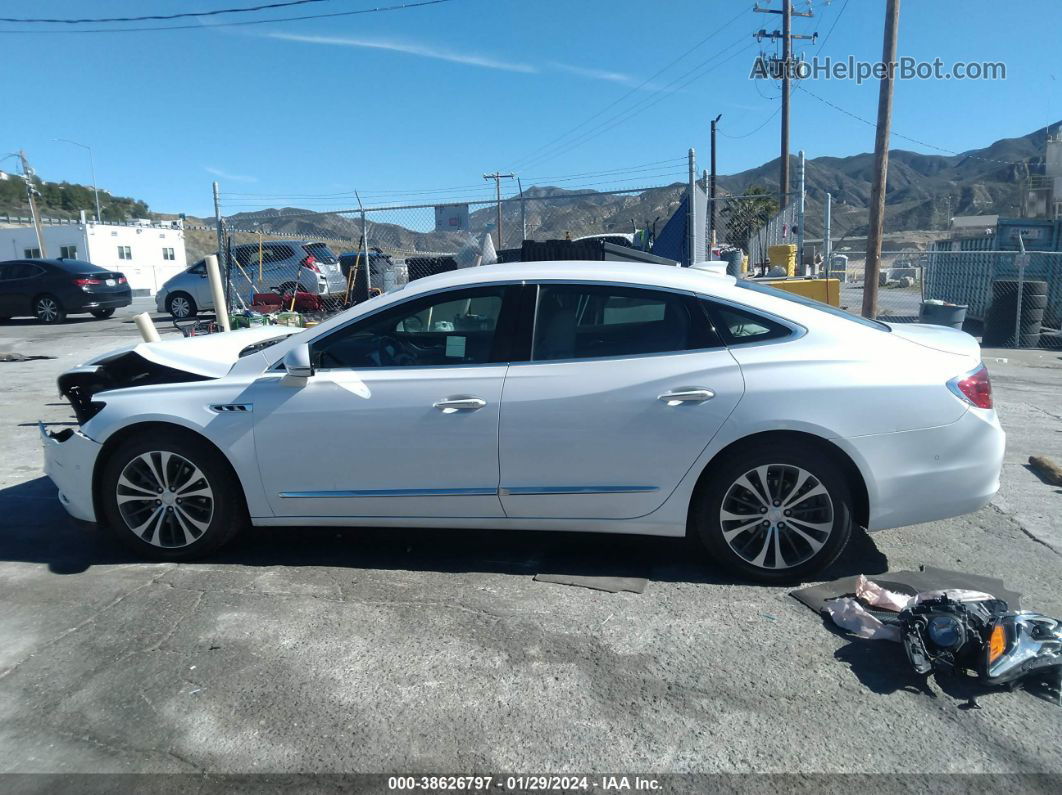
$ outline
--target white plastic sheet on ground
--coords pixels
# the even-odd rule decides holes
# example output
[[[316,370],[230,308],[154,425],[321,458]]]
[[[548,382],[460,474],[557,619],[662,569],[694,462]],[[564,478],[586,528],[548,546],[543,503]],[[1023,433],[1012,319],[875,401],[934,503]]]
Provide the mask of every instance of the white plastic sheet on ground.
[[[860,574],[855,587],[855,597],[842,597],[826,601],[824,607],[836,625],[861,638],[901,642],[899,627],[885,624],[867,610],[867,606],[898,613],[908,606],[943,596],[955,601],[979,601],[996,598],[989,594],[972,590],[952,589],[923,592],[913,596],[889,591]]]

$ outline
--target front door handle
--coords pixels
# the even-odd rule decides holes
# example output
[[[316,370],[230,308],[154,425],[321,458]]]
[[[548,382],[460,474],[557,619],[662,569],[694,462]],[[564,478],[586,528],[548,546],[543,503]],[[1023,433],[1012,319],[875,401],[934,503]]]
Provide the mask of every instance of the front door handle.
[[[441,410],[445,413],[451,413],[460,410],[477,410],[487,405],[485,400],[475,397],[454,397],[440,400],[434,403],[433,407]]]
[[[684,402],[703,402],[711,399],[715,397],[715,392],[710,389],[702,387],[688,387],[669,391],[658,396],[659,400],[666,401],[669,406],[674,406]]]

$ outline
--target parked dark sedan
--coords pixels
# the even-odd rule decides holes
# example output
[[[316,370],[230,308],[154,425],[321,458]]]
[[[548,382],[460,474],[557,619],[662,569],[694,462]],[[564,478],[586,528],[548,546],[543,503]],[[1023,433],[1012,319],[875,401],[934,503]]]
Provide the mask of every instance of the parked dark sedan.
[[[61,323],[68,314],[89,313],[98,318],[109,318],[117,308],[128,306],[131,302],[131,290],[124,274],[106,270],[90,263],[73,259],[23,259],[0,262],[0,319],[26,315],[33,315],[42,323]]]

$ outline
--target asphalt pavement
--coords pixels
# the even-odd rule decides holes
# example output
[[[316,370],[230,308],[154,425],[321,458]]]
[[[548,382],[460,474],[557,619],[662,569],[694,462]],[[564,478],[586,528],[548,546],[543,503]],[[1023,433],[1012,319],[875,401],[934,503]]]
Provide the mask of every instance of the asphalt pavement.
[[[69,521],[41,472],[36,420],[60,427],[73,420],[53,388],[56,374],[95,353],[134,338],[131,315],[151,305],[140,300],[108,321],[89,319],[51,328],[16,320],[0,324],[0,352],[56,357],[0,364],[0,772],[657,772],[1062,773],[1058,707],[1043,692],[981,693],[979,710],[965,708],[977,689],[961,679],[920,679],[910,673],[899,645],[846,638],[780,588],[737,583],[683,541],[610,536],[453,531],[275,528],[250,530],[208,563],[151,564],[134,561],[102,532]],[[970,516],[856,538],[825,578],[930,565],[998,577],[1024,594],[1023,606],[1062,616],[1060,488],[1043,483],[1025,464],[1031,453],[1062,459],[1062,359],[1057,352],[985,351],[1009,444],[1002,491],[992,505]],[[541,572],[646,577],[645,593],[611,593],[533,581]]]

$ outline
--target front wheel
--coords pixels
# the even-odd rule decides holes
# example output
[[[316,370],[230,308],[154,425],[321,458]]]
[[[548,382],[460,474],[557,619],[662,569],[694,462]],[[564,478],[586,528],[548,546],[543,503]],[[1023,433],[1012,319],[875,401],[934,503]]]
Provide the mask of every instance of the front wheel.
[[[182,292],[176,292],[167,298],[166,303],[166,309],[174,319],[181,320],[192,318],[197,315],[198,309],[194,300],[190,295]]]
[[[841,554],[851,535],[852,499],[846,479],[830,456],[807,446],[784,442],[753,445],[728,457],[712,470],[709,481],[696,494],[693,509],[693,526],[705,547],[719,561],[744,576],[764,582],[789,582],[802,580],[823,570]]]
[[[107,319],[114,315],[116,309],[112,308],[105,308],[103,309],[98,309],[90,310],[90,312],[96,319]]]
[[[158,560],[187,560],[201,557],[214,551],[230,540],[247,521],[241,486],[227,461],[205,442],[180,433],[156,432],[127,439],[106,461],[100,482],[100,498],[108,527],[118,540],[141,556]]]

